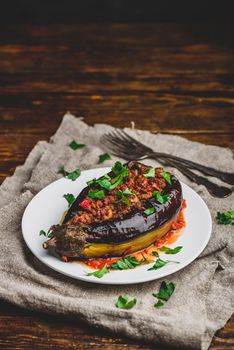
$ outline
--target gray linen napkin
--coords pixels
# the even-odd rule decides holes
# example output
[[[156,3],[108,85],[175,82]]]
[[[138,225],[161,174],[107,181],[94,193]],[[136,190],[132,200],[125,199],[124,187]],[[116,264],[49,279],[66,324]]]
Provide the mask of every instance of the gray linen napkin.
[[[233,289],[234,281],[234,250],[233,227],[229,226],[219,225],[213,219],[213,230],[210,242],[198,259],[182,270],[164,279],[176,283],[176,291],[171,299],[160,309],[155,309],[152,293],[158,291],[162,280],[158,280],[142,284],[125,286],[105,286],[83,282],[63,276],[40,263],[29,251],[23,241],[21,231],[21,219],[26,206],[36,193],[48,184],[61,176],[56,172],[62,164],[68,171],[78,167],[85,169],[97,167],[98,155],[102,153],[100,137],[105,132],[114,128],[100,123],[91,128],[81,120],[67,113],[61,125],[49,143],[40,141],[29,155],[24,165],[16,169],[15,174],[10,178],[6,179],[0,188],[0,233],[1,237],[0,272],[0,298],[21,306],[50,313],[64,314],[73,317],[78,317],[88,323],[139,339],[188,348],[207,349],[216,330],[222,327],[230,317],[233,311],[234,297]],[[156,134],[145,131],[126,129],[136,138],[152,147],[228,171],[233,171],[234,167],[233,155],[230,150],[189,141],[180,137]],[[233,195],[225,199],[215,199],[209,195],[205,188],[192,183],[175,169],[167,168],[174,171],[179,178],[197,191],[206,202],[214,219],[216,212],[230,209],[233,205]],[[115,307],[115,301],[120,294],[125,294],[138,299],[137,305],[132,310],[120,310]],[[74,152],[67,144],[73,139],[88,146]],[[113,165],[115,157],[105,162],[105,166]],[[147,159],[146,163],[155,166],[159,163]]]

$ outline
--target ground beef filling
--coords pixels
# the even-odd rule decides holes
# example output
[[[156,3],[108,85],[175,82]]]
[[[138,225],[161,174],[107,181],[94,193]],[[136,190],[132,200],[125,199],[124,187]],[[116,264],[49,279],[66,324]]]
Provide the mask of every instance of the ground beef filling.
[[[105,197],[102,199],[94,199],[87,196],[83,201],[84,210],[79,210],[70,221],[71,224],[75,224],[79,223],[84,224],[90,224],[94,222],[101,222],[107,220],[122,218],[126,214],[134,208],[142,210],[145,209],[143,204],[145,200],[152,198],[153,192],[163,190],[166,186],[166,180],[160,175],[163,170],[162,168],[155,168],[155,177],[149,177],[147,178],[144,176],[150,168],[143,165],[140,169],[129,169],[129,173],[124,179],[123,184],[121,184],[111,191],[106,190],[100,187],[94,187],[105,191]],[[120,201],[120,195],[116,194],[118,190],[125,191],[123,190],[129,189],[134,195],[127,195],[128,205],[124,202]],[[92,185],[90,189],[92,189]]]

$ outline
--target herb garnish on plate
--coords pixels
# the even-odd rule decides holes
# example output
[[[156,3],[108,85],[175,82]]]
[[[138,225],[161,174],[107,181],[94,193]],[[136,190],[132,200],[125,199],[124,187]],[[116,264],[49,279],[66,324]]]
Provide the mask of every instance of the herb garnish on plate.
[[[168,194],[164,194],[163,196],[162,191],[162,190],[158,191],[154,191],[153,194],[154,198],[155,196],[155,200],[161,204],[165,204],[168,200],[169,196]]]
[[[158,258],[155,262],[153,266],[152,267],[148,269],[148,271],[155,270],[156,270],[165,266],[166,264],[171,263],[180,263],[176,261],[163,260],[160,258]]]
[[[75,198],[73,194],[69,193],[65,194],[63,196],[66,200],[68,202],[69,208],[75,200]]]
[[[103,199],[105,196],[105,194],[103,190],[100,190],[96,189],[98,190],[89,191],[87,195],[88,195],[88,197],[96,199]]]
[[[166,254],[176,254],[180,252],[183,247],[182,246],[178,246],[174,248],[170,248],[165,246],[163,246],[159,248],[160,251]]]
[[[155,208],[153,207],[149,208],[148,208],[144,210],[144,213],[148,216],[154,213],[155,212]]]
[[[43,230],[40,230],[39,232],[39,236],[43,236],[42,235],[46,237],[51,238],[51,227],[47,232]]]
[[[123,191],[121,190],[117,190],[116,195],[121,197],[120,198],[120,199],[117,200],[116,203],[123,202],[128,206],[130,206],[130,203],[127,197],[127,196],[132,195],[134,195],[134,193],[130,190],[127,188]]]
[[[162,171],[160,175],[171,185],[172,184],[171,180],[171,176],[170,173],[163,171],[163,173]]]
[[[155,168],[150,168],[147,173],[144,174],[144,177],[149,178],[151,177],[155,177]]]
[[[111,268],[114,269],[123,270],[128,269],[132,269],[137,266],[142,264],[144,262],[138,261],[135,257],[131,256],[130,256],[123,258],[119,260],[118,260],[110,265]]]
[[[87,273],[87,276],[95,276],[97,278],[102,278],[105,274],[109,273],[109,271],[107,267],[106,266],[105,264],[102,268],[93,272]]]

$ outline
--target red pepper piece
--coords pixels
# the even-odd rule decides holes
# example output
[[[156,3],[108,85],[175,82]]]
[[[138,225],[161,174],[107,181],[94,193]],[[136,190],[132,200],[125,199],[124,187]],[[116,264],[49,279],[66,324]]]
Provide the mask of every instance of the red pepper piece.
[[[88,199],[84,199],[80,204],[80,206],[84,208],[85,209],[91,209],[91,203]]]
[[[65,262],[68,262],[68,257],[64,255],[64,256],[61,257],[61,260]]]

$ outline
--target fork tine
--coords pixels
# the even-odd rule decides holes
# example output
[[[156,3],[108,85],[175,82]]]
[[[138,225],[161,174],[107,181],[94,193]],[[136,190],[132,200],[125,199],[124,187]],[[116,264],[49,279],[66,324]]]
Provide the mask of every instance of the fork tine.
[[[120,142],[126,146],[127,147],[132,147],[132,145],[130,141],[125,137],[123,135],[119,129],[117,129],[115,133],[116,136],[115,136],[119,141]]]
[[[120,148],[125,149],[132,149],[136,146],[133,145],[128,141],[123,140],[120,136],[113,133],[105,135],[104,134],[104,139],[108,140],[109,142],[113,143]]]
[[[152,151],[149,147],[139,141],[135,139],[123,130],[122,131],[122,132],[125,136],[129,138],[130,141],[131,139],[131,142],[134,142],[136,146],[140,146],[143,147],[149,151]]]
[[[135,141],[130,141],[132,140],[127,136],[129,135],[125,133],[121,130],[118,130],[118,134],[120,138],[122,141],[123,142],[124,142],[127,147],[132,147],[134,145],[135,148],[136,144],[135,140],[133,139]]]
[[[110,136],[110,138],[107,134],[107,136],[103,138],[105,142],[106,139],[106,143],[107,142],[116,148],[125,150],[126,148],[126,146],[121,143],[120,140],[117,139]]]

